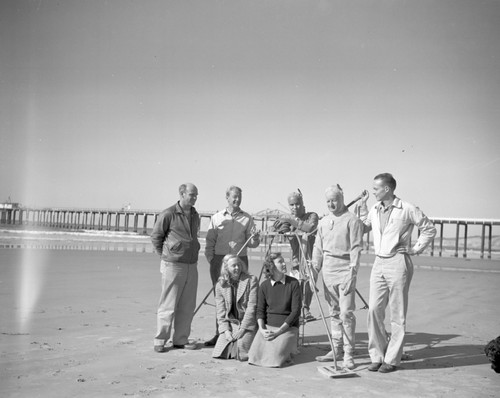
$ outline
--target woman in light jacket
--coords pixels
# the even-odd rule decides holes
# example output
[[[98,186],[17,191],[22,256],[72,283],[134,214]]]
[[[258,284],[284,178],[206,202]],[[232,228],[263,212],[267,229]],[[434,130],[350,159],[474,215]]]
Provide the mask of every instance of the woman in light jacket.
[[[216,309],[219,334],[213,353],[213,358],[236,359],[243,361],[248,360],[248,352],[253,341],[257,329],[256,312],[258,282],[256,277],[248,274],[245,265],[239,257],[233,254],[228,254],[223,258],[220,276],[215,287],[215,293]]]

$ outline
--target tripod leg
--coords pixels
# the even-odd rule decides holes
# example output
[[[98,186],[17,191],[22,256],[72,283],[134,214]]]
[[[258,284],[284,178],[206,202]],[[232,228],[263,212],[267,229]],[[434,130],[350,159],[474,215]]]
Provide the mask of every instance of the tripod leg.
[[[331,333],[329,328],[320,302],[318,292],[317,294],[317,289],[313,285],[313,293],[319,308],[321,318],[323,322],[325,329],[327,335],[330,343],[333,355],[334,367],[335,371],[337,371],[337,367],[336,352]],[[307,260],[304,251],[299,239],[299,245],[304,261],[306,265],[306,269],[310,279],[313,277],[313,272],[312,274],[311,266]],[[298,233],[295,233],[298,240],[299,238]]]
[[[195,316],[196,314],[204,303],[205,303],[208,298],[212,293],[214,291],[214,287],[212,287],[207,294],[203,299],[202,301],[195,310],[194,313]]]
[[[361,308],[363,309],[368,309],[369,307],[368,303],[365,300],[358,290],[357,288],[356,290],[355,290],[359,297],[362,301],[364,303],[364,307]]]
[[[194,312],[194,316],[198,312],[202,305],[203,305],[214,290],[216,286],[212,286],[212,287],[205,297],[203,299]],[[236,255],[237,256],[239,256],[243,250],[248,244],[253,237],[254,235],[253,233],[246,241]]]

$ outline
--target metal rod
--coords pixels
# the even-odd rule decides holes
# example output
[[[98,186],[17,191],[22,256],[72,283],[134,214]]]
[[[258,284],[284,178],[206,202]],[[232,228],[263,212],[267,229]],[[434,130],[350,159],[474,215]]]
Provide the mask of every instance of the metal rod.
[[[202,301],[195,310],[193,316],[196,315],[196,314],[204,303],[214,290],[215,289],[215,285],[213,285],[207,294]],[[247,240],[237,253],[236,256],[240,256],[239,255],[248,244],[250,241],[257,233],[253,233]]]

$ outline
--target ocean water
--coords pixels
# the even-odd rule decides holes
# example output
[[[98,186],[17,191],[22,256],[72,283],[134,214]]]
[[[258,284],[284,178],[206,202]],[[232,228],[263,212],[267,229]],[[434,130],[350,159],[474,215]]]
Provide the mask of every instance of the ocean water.
[[[13,249],[17,248],[40,249],[75,250],[96,250],[146,252],[154,252],[149,236],[132,232],[114,231],[80,230],[76,231],[52,230],[29,229],[31,230],[19,229],[0,229],[0,248],[9,248]]]
[[[120,231],[94,230],[74,230],[33,228],[28,229],[20,228],[0,228],[0,249],[36,249],[69,250],[117,251],[155,253],[150,240],[150,236],[140,233]],[[470,237],[467,253],[467,258],[480,258],[480,247],[477,243],[477,237]],[[442,257],[455,257],[455,239],[445,239]],[[281,236],[273,242],[273,251],[289,252],[289,245]],[[249,250],[250,255],[261,258],[269,248],[262,238],[262,243],[258,248]],[[495,236],[491,259],[500,259],[500,251],[498,247],[498,238]],[[199,237],[202,252],[204,251],[206,231],[202,231]],[[463,259],[463,243],[459,246],[458,257]],[[438,249],[437,239],[433,255],[438,257]],[[423,253],[430,256],[430,247]],[[484,258],[488,258],[488,254],[485,250]],[[371,246],[367,253],[372,253]]]

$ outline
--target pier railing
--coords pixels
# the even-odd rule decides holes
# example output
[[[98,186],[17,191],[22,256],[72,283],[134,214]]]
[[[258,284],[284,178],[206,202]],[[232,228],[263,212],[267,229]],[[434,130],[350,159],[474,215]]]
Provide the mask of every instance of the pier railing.
[[[44,227],[74,230],[95,230],[132,232],[146,235],[149,234],[160,212],[156,210],[101,209],[89,208],[85,209],[63,208],[33,208],[22,207],[9,209],[0,208],[0,225]],[[436,227],[438,232],[428,251],[431,256],[437,255],[442,256],[445,250],[452,251],[452,255],[458,257],[461,252],[465,259],[469,250],[479,251],[479,257],[491,259],[493,249],[493,238],[497,239],[500,234],[500,220],[484,219],[431,218]],[[253,217],[258,227],[264,234],[276,220],[276,216]],[[206,232],[210,218],[213,212],[200,212],[201,220],[201,233]],[[370,234],[366,234],[365,239],[365,249],[370,252]],[[418,231],[415,231],[413,239],[418,238]],[[498,229],[497,236],[493,232],[494,227]],[[474,236],[469,232],[474,229]],[[454,243],[449,244],[452,238]],[[444,226],[449,226],[446,230]]]

